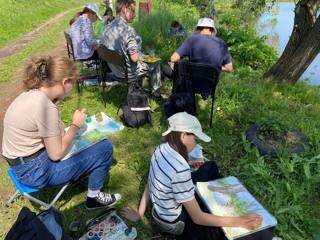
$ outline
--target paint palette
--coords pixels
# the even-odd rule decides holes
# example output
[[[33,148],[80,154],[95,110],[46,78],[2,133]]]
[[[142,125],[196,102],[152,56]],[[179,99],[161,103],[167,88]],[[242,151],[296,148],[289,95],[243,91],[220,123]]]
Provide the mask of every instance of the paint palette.
[[[110,212],[103,214],[89,221],[87,225],[87,233],[82,236],[79,240],[134,240],[137,236],[137,230],[133,227],[129,229],[123,220],[117,215],[115,210]]]

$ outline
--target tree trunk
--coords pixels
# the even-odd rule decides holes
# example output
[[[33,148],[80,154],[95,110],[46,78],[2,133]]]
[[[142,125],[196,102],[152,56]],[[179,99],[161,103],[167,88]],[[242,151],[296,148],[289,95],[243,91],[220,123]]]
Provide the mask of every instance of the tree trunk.
[[[295,15],[293,31],[283,53],[276,63],[265,73],[264,78],[272,79],[276,81],[286,81],[294,84],[300,77],[318,54],[320,50],[320,16],[317,17],[317,13],[320,4],[320,0],[302,0],[297,3],[295,9]]]

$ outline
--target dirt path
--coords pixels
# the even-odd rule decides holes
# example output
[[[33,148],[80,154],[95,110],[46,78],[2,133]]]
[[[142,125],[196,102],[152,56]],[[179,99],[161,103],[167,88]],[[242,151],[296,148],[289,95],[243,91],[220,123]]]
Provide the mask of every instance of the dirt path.
[[[10,56],[14,54],[18,51],[36,38],[44,31],[52,26],[57,21],[63,17],[67,14],[71,12],[75,12],[78,8],[74,8],[63,12],[50,19],[46,22],[41,25],[34,30],[15,40],[11,43],[10,43],[6,46],[0,49],[0,59],[3,58]]]

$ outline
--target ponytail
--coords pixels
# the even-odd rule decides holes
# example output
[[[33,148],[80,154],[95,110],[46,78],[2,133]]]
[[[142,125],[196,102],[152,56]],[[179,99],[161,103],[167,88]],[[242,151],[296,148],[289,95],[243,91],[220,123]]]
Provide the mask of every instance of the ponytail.
[[[69,24],[70,26],[84,13],[80,12],[77,12],[72,18],[71,20],[70,18]]]
[[[70,81],[75,82],[78,78],[78,71],[74,62],[67,58],[63,57],[39,56],[35,56],[37,57],[32,57],[30,61],[27,65],[25,69],[25,77],[23,83],[25,90],[37,89],[43,86],[50,87],[54,86],[58,83],[61,83],[64,78],[68,78]]]

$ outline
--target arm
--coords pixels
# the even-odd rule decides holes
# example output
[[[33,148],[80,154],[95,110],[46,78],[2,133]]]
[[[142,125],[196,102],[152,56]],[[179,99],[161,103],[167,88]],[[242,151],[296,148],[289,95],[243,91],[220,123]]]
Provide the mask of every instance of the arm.
[[[132,28],[130,32],[130,33],[125,41],[125,48],[127,49],[128,55],[129,55],[132,62],[138,62],[139,58],[139,45],[138,41],[141,42],[142,42],[141,38]]]
[[[88,19],[83,26],[83,30],[82,30],[84,35],[84,39],[86,43],[90,46],[95,49],[97,47],[98,43],[98,42],[93,36],[93,29],[91,21]]]
[[[176,52],[174,52],[171,57],[170,60],[172,62],[176,62],[180,60],[180,55]]]
[[[138,62],[139,58],[139,54],[137,53],[133,53],[135,54],[130,55],[130,58],[132,62]]]
[[[170,59],[172,61],[170,62],[175,62],[179,61],[181,57],[189,56],[190,49],[192,45],[193,41],[193,38],[191,37],[184,41],[184,42],[172,55]]]
[[[84,123],[86,118],[85,112],[85,108],[81,110],[76,110],[73,116],[73,120],[71,125],[67,132],[62,137],[61,135],[57,136],[44,138],[44,144],[49,156],[51,160],[56,161],[61,159],[65,154],[73,140],[75,135]]]
[[[222,66],[221,70],[228,73],[232,72],[233,70],[232,58],[230,52],[228,50],[227,46],[223,40],[222,43],[224,50]]]
[[[233,65],[231,61],[230,63],[223,65],[221,69],[223,71],[229,73],[233,71]]]
[[[224,227],[243,227],[249,229],[253,229],[258,227],[261,225],[262,219],[260,216],[254,214],[238,217],[224,217],[206,213],[201,210],[198,203],[195,198],[191,200],[184,203],[183,204],[191,218],[192,218],[193,222],[199,225],[209,226]]]
[[[128,220],[136,222],[140,220],[143,217],[148,204],[149,196],[149,191],[148,184],[146,184],[139,206],[138,210],[135,210],[131,208],[127,207],[122,210],[122,215],[128,219]]]

